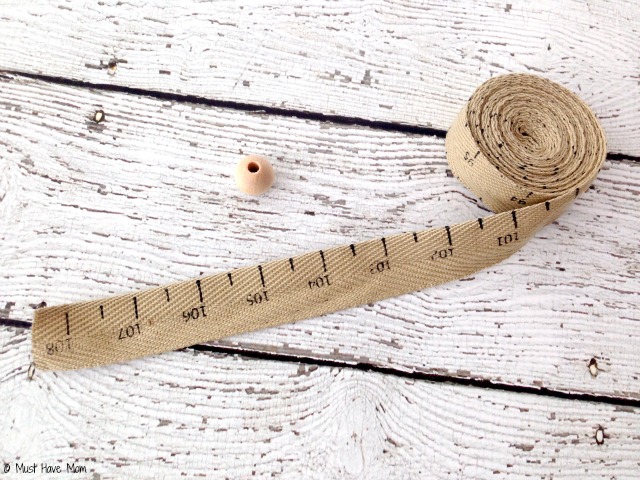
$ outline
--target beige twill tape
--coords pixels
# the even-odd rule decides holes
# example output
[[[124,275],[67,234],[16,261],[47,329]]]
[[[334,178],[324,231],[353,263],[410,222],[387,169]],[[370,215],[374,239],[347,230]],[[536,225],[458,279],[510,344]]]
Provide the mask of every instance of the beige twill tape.
[[[605,136],[594,114],[575,94],[552,82],[532,75],[513,74],[494,78],[481,85],[455,120],[446,137],[447,158],[456,177],[497,213],[491,216],[441,228],[396,235],[339,247],[110,298],[36,310],[33,331],[33,358],[37,369],[73,369],[113,363],[307,318],[415,291],[463,277],[503,260],[522,247],[535,232],[558,217],[580,192],[585,192],[598,173],[606,156]]]

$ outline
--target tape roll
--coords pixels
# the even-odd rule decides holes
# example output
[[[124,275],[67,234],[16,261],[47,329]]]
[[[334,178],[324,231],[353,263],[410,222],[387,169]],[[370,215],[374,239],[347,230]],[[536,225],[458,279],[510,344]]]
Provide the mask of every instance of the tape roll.
[[[446,137],[447,157],[454,175],[497,214],[455,225],[381,238],[334,248],[110,298],[40,309],[35,312],[32,347],[35,365],[39,370],[83,368],[126,360],[267,327],[283,324],[391,297],[461,278],[503,260],[519,249],[541,227],[557,218],[580,193],[586,191],[598,173],[606,156],[605,136],[594,114],[575,94],[551,81],[531,75],[513,74],[490,79],[479,87],[457,117]]]
[[[606,143],[604,134],[595,116],[586,104],[570,91],[546,79],[526,74],[513,74],[494,78],[481,85],[457,117],[446,138],[447,158],[455,175],[486,204],[496,213],[542,202],[579,190],[585,191],[597,175],[606,155]]]

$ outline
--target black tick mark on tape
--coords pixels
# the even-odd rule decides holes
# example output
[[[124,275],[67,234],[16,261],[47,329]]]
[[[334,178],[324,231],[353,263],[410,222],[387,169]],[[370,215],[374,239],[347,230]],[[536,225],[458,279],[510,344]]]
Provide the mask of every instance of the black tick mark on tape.
[[[133,301],[134,307],[135,318],[137,319],[139,318],[138,311],[137,297],[133,297]]]
[[[201,282],[200,280],[196,280],[196,284],[198,289],[200,303],[203,303],[203,294],[201,286]]]

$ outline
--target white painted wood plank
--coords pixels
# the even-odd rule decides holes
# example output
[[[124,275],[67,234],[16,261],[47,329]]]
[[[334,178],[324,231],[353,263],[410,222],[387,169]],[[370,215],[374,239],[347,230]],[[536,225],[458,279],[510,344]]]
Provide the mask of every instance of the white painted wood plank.
[[[26,81],[6,79],[0,85],[0,305],[2,317],[30,322],[34,306],[61,304],[115,294],[369,238],[457,222],[488,214],[471,194],[448,174],[442,139],[241,112]],[[239,348],[365,363],[406,370],[640,399],[640,289],[637,220],[639,211],[640,163],[609,160],[594,185],[559,221],[548,227],[509,260],[469,278],[413,294],[291,325],[235,337],[219,343]],[[270,156],[277,172],[276,184],[268,194],[255,199],[236,191],[232,174],[236,161],[249,152]],[[97,108],[104,108],[107,121],[96,126],[90,119]],[[594,356],[602,370],[594,379],[586,367]]]
[[[158,479],[167,478],[279,478],[288,479],[525,478],[529,477],[562,479],[635,478],[640,468],[640,412],[636,408],[414,380],[350,369],[267,361],[207,353],[175,352],[121,365],[71,372],[37,372],[32,382],[27,379],[29,335],[0,328],[0,404],[4,406],[0,421],[0,459],[15,468],[15,462],[61,465],[71,462],[87,467],[87,478],[104,480],[114,478]],[[594,435],[602,427],[605,442],[598,446]]]
[[[47,2],[6,2],[0,9],[0,68],[93,82],[151,89],[224,100],[422,125],[446,129],[473,90],[488,77],[509,72],[539,73],[575,90],[593,107],[606,129],[610,151],[640,156],[640,2],[578,1],[460,1],[358,0],[297,2],[236,0],[210,2],[190,1],[105,0],[89,6],[82,0],[58,0]],[[107,66],[111,60],[119,61],[114,75],[110,75]]]

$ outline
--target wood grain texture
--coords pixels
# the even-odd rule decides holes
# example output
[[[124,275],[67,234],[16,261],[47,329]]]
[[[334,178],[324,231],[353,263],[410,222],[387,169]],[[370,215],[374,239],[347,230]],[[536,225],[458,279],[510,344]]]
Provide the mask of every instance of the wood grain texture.
[[[193,478],[281,478],[285,479],[528,478],[559,479],[634,478],[640,466],[640,412],[635,408],[412,380],[351,369],[269,361],[207,353],[175,352],[125,364],[72,372],[38,372],[30,382],[25,374],[29,359],[29,334],[0,328],[0,402],[4,411],[0,418],[0,459],[15,466],[15,462],[61,465],[71,462],[87,467],[86,476],[59,475],[46,478],[136,479]],[[599,446],[594,438],[599,427],[604,430],[604,443]]]
[[[36,306],[69,303],[162,284],[360,240],[468,220],[489,213],[448,172],[442,139],[242,112],[7,78],[0,83],[0,317],[30,322]],[[640,399],[640,292],[637,220],[640,164],[628,161],[608,161],[594,185],[559,221],[548,227],[510,259],[475,276],[421,292],[295,324],[227,339],[219,344],[235,348],[300,355],[512,384]],[[259,199],[240,194],[234,186],[233,167],[244,154],[257,152],[270,158],[277,173],[275,186]],[[97,125],[91,120],[96,109],[104,109],[106,121]],[[587,367],[593,357],[599,363],[600,373],[592,378]]]
[[[562,83],[582,96],[602,120],[611,151],[640,156],[640,30],[637,19],[640,15],[640,1],[612,3],[602,0],[584,2],[577,0],[449,2],[396,0],[284,2],[280,0],[231,0],[212,2],[174,0],[163,2],[105,0],[89,6],[81,0],[44,2],[6,2],[0,9],[0,68],[92,82],[150,89],[253,104],[406,123],[447,129],[464,102],[481,82],[494,75],[511,72],[538,73]],[[116,70],[107,68],[112,60],[117,63]]]

